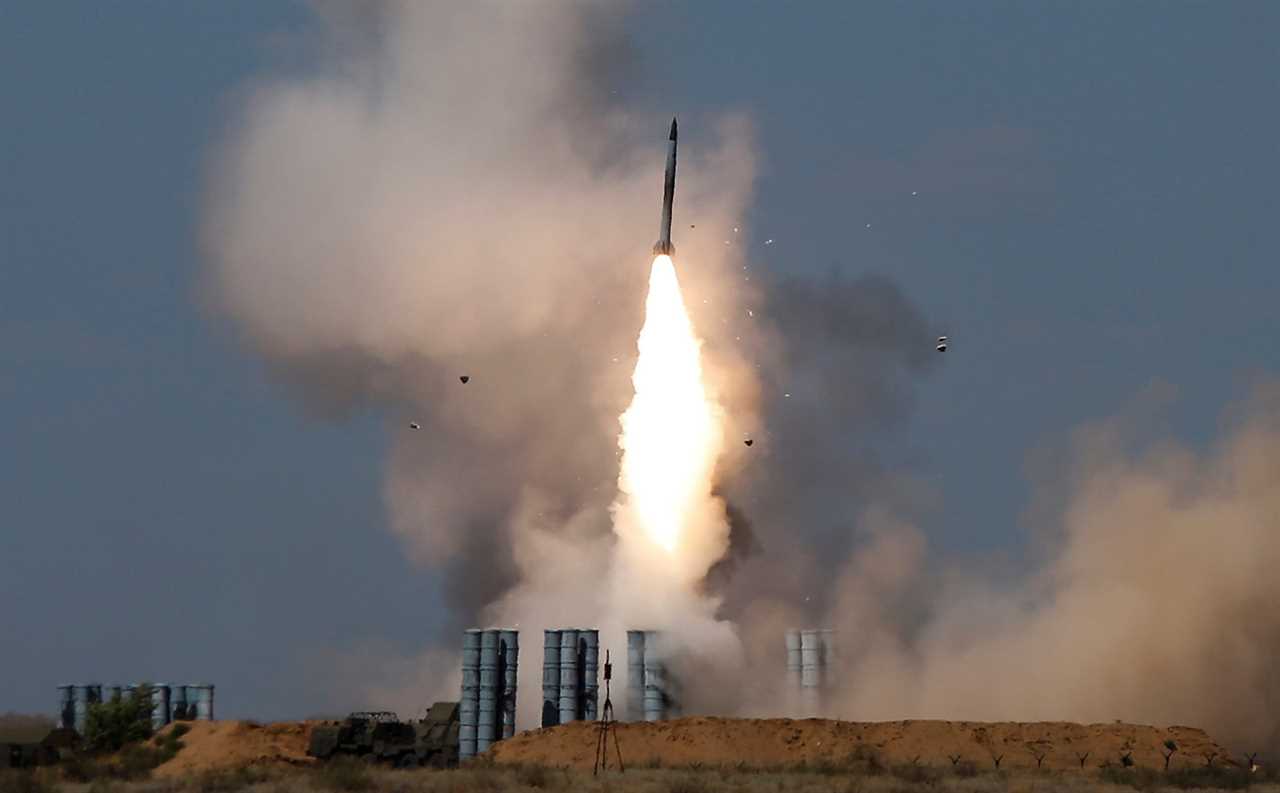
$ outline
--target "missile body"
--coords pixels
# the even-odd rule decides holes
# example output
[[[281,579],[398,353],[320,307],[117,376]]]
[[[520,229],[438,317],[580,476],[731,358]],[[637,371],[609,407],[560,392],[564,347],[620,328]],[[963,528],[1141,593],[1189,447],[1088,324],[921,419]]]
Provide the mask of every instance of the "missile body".
[[[673,117],[669,138],[664,185],[664,192],[660,232],[660,236],[653,249],[654,255],[664,255],[671,256],[675,253],[671,238],[672,212],[675,181],[677,138],[677,121]]]

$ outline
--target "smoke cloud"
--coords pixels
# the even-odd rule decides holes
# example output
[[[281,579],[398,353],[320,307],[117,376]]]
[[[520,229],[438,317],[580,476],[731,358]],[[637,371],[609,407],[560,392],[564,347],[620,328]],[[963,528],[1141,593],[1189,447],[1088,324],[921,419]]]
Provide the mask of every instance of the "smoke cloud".
[[[317,30],[301,44],[314,62],[251,86],[212,163],[204,229],[210,260],[206,293],[284,383],[317,409],[338,413],[363,408],[386,409],[395,432],[384,489],[392,526],[414,559],[444,576],[452,629],[478,623],[522,626],[527,644],[546,626],[609,624],[599,594],[613,543],[609,509],[617,497],[619,417],[628,404],[658,210],[668,115],[620,107],[609,100],[634,63],[619,7],[590,4],[392,3],[317,6]],[[701,339],[709,390],[726,393],[752,377],[729,341],[748,300],[737,251],[704,234],[679,237],[682,288]],[[749,125],[728,114],[691,126],[681,153],[679,215],[707,229],[727,229],[739,221],[753,179],[754,157]],[[524,691],[537,690],[537,664],[525,663]],[[643,581],[623,601],[645,599]],[[423,688],[407,678],[404,691]]]
[[[988,577],[952,571],[937,575],[925,618],[910,625],[893,611],[931,575],[924,565],[920,535],[910,526],[894,526],[881,515],[865,522],[869,538],[842,574],[831,619],[843,633],[849,670],[838,711],[861,718],[944,718],[1100,721],[1118,719],[1158,724],[1194,724],[1243,749],[1268,744],[1280,736],[1276,707],[1280,689],[1274,661],[1280,648],[1280,619],[1268,608],[1280,595],[1280,584],[1269,573],[1280,561],[1280,386],[1266,385],[1234,413],[1223,438],[1203,453],[1152,434],[1151,420],[1114,419],[1089,425],[1074,435],[1063,478],[1040,483],[1048,502],[1062,506],[1054,518],[1049,562],[1010,588],[993,588]]]
[[[1047,537],[1041,560],[1001,577],[929,555],[924,530],[933,499],[892,463],[895,430],[909,417],[913,384],[933,367],[932,328],[893,282],[881,276],[768,279],[726,238],[750,199],[756,158],[749,123],[731,114],[683,127],[677,215],[699,226],[677,236],[681,288],[699,338],[706,386],[723,413],[728,441],[713,483],[725,501],[724,555],[703,574],[693,612],[652,614],[643,579],[595,580],[616,561],[610,511],[618,496],[619,417],[628,406],[660,191],[666,116],[611,101],[638,61],[623,32],[626,10],[613,5],[390,2],[317,6],[316,31],[301,42],[306,63],[250,86],[211,164],[204,224],[208,299],[302,401],[322,411],[382,410],[394,430],[384,489],[392,527],[413,559],[444,577],[451,621],[438,646],[380,669],[380,648],[352,648],[348,661],[370,680],[361,704],[416,712],[423,699],[457,690],[457,629],[479,623],[522,629],[521,725],[536,721],[542,628],[599,625],[606,647],[623,648],[624,614],[646,614],[694,648],[676,670],[699,675],[688,710],[773,716],[785,711],[783,631],[800,626],[836,627],[844,669],[830,712],[845,718],[1062,719],[1195,723],[1228,740],[1275,740],[1280,682],[1271,670],[1280,641],[1275,565],[1280,562],[1280,388],[1263,388],[1216,446],[1202,455],[1167,440],[1134,445],[1123,420],[1086,427],[1044,480],[1031,517]]]

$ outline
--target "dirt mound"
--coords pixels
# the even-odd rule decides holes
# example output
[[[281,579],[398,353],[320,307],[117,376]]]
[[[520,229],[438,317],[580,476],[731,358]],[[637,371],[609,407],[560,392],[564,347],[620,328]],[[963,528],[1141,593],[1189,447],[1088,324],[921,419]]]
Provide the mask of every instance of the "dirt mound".
[[[181,739],[184,746],[173,759],[159,766],[154,773],[160,777],[173,777],[206,771],[236,768],[249,765],[308,764],[314,762],[306,753],[311,728],[316,722],[283,722],[264,725],[243,721],[194,721],[180,723],[188,725],[189,730]],[[172,731],[176,725],[170,725],[160,732],[158,739]]]
[[[978,769],[994,769],[998,757],[1001,770],[1035,768],[1096,771],[1103,764],[1122,765],[1127,754],[1135,767],[1164,768],[1164,742],[1172,739],[1178,748],[1169,767],[1205,766],[1211,755],[1213,764],[1225,765],[1233,759],[1202,730],[1188,727],[1160,728],[1119,723],[1107,724],[916,721],[859,723],[812,719],[737,719],[697,717],[664,722],[618,724],[618,739],[625,764],[637,766],[656,764],[670,767],[697,764],[766,768],[821,763],[841,764],[872,759],[887,766],[913,764],[948,767],[966,762]],[[497,744],[485,754],[500,763],[528,763],[585,769],[593,766],[598,729],[595,723],[579,722],[529,731]],[[610,739],[611,764],[615,757]]]

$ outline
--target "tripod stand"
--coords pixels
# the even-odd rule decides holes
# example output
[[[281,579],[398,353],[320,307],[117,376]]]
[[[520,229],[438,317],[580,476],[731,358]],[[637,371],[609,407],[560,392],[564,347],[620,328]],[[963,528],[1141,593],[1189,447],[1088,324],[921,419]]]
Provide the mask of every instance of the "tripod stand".
[[[604,675],[606,694],[599,721],[598,737],[593,775],[597,775],[599,771],[607,769],[608,757],[607,747],[608,737],[612,733],[619,771],[625,771],[618,741],[616,722],[610,695],[611,665],[607,650],[604,668]]]

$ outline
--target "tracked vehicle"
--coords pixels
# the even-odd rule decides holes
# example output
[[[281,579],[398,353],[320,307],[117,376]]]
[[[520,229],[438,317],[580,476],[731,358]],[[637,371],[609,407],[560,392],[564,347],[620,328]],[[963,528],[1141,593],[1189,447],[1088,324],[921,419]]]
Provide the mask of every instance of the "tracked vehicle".
[[[416,722],[400,721],[394,712],[355,712],[342,721],[318,725],[312,729],[307,754],[324,761],[341,756],[362,758],[368,762],[407,768],[426,766],[441,768],[457,766],[458,761],[459,707],[457,702],[437,702],[429,710],[426,717]]]

